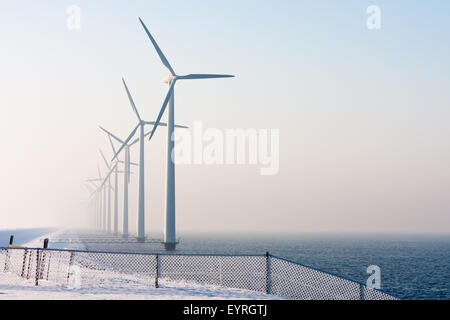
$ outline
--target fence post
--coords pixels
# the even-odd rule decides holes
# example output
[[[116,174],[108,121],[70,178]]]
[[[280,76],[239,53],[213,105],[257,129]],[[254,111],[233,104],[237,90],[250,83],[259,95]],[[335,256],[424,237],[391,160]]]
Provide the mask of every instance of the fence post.
[[[35,282],[35,286],[38,286],[38,283],[40,275],[40,249],[36,250],[36,267]]]
[[[44,272],[45,268],[46,252],[44,251],[42,251],[42,254],[40,258],[40,264],[39,279],[43,279]]]
[[[359,284],[359,296],[360,300],[365,300],[364,293],[364,286],[363,284]]]
[[[268,251],[267,251],[265,255],[266,259],[266,294],[270,294],[271,282],[271,270],[270,259],[270,255]]]
[[[8,272],[9,270],[9,249],[6,249],[5,264],[4,268],[4,272]],[[13,243],[14,235],[10,235],[9,243],[9,247],[11,247]]]
[[[26,278],[29,279],[30,279],[31,272],[32,256],[32,252],[34,252],[30,250],[29,253],[28,263],[27,274]]]
[[[21,276],[23,278],[25,277],[25,273],[26,261],[28,250],[26,249],[25,248],[23,258],[23,262]]]
[[[6,249],[5,261],[4,268],[4,272],[8,272],[8,271],[9,267],[8,269],[9,255],[9,249]]]
[[[155,256],[155,288],[158,288],[159,286],[158,282],[159,272],[159,256],[157,253]]]
[[[71,272],[70,268],[72,263],[73,256],[73,252],[70,252],[69,259],[68,267],[67,278],[67,286],[69,285],[70,277],[70,270]]]

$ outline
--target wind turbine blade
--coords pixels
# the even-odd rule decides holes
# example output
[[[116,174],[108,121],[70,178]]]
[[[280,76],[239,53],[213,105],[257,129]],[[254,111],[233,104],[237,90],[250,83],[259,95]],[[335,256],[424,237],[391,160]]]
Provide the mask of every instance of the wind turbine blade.
[[[137,138],[131,142],[128,146],[130,147],[137,143],[138,141],[139,143],[139,138]]]
[[[235,76],[233,75],[229,75],[211,74],[189,74],[191,75],[179,76],[178,75],[178,79],[205,79],[222,78],[230,78]]]
[[[160,122],[162,116],[172,95],[175,83],[176,83],[176,81],[172,81],[171,86],[170,84],[169,90],[163,103],[162,107],[158,116],[156,120],[152,131],[150,135],[149,140],[152,138]]]
[[[101,155],[108,169],[110,169],[110,165],[109,165],[107,160],[106,159],[106,158],[103,153],[101,149],[99,149]]]
[[[144,137],[146,137],[152,134],[152,133],[154,129],[151,130],[144,135]],[[160,123],[160,126],[164,126],[164,127],[167,125],[161,125]]]
[[[148,121],[144,123],[147,125],[154,125],[157,123],[153,121]],[[158,122],[160,123],[157,125],[161,126],[165,126],[163,127],[167,126],[167,124],[163,122]]]
[[[119,142],[119,143],[123,143],[123,140],[122,140],[107,130],[100,126],[99,127],[100,129],[113,138]]]
[[[103,182],[100,187],[100,188],[104,186],[108,181],[109,183],[109,179],[111,175],[114,171],[114,170],[117,165],[117,163],[115,163],[115,165],[111,167],[108,173],[104,179],[103,178]],[[108,183],[108,187],[109,187],[113,188],[111,187]]]
[[[143,121],[142,120],[139,114],[132,97],[128,88],[124,79],[122,78],[123,83],[125,88],[131,105],[139,120],[139,121]]]
[[[131,133],[122,145],[114,156],[112,160],[110,161],[112,161],[117,158],[117,157],[123,149],[131,139],[134,135],[141,124],[140,122]]]
[[[98,189],[100,187],[92,181],[89,181],[94,187]],[[101,181],[100,179],[99,181]]]
[[[84,184],[88,191],[92,194],[96,191],[90,186],[91,185],[86,184]]]
[[[114,154],[116,154],[116,151],[110,135],[108,135],[108,138],[109,140]]]
[[[140,17],[139,16],[139,20],[148,36],[149,37],[159,56],[164,66],[166,66],[169,70],[174,77],[176,75],[173,69],[161,50],[153,37],[150,33],[148,29]]]
[[[179,125],[174,125],[175,128],[188,128],[190,127]],[[167,125],[167,124],[163,122],[159,122],[158,126],[166,127]],[[145,122],[145,124],[150,125],[154,125],[157,123],[152,121],[153,122]],[[151,135],[152,130],[151,130],[144,135],[146,138],[150,133]]]
[[[113,169],[111,169],[108,173],[103,181],[103,182],[101,186],[102,187],[107,183],[110,176],[113,171]]]

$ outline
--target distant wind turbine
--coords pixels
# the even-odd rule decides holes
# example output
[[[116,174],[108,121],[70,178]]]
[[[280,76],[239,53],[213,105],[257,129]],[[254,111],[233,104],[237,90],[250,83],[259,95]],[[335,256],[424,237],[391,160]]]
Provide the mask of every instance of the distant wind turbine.
[[[123,83],[129,100],[132,108],[138,119],[138,124],[123,143],[119,150],[117,151],[112,160],[114,160],[124,148],[128,146],[129,142],[133,137],[139,128],[139,139],[132,144],[138,141],[140,142],[139,170],[138,211],[138,231],[137,242],[145,242],[145,192],[144,194],[145,183],[144,178],[145,180],[145,148],[144,150],[145,143],[144,139],[145,135],[144,130],[146,125],[154,125],[155,122],[144,121],[141,117],[137,109],[131,94],[128,88],[124,79],[122,78]],[[185,128],[187,127],[179,126]]]
[[[95,228],[99,228],[98,211],[98,190],[92,186],[86,183],[85,182],[85,186],[90,195],[89,204],[90,210],[92,210],[93,217],[94,221],[94,226]]]
[[[106,193],[104,181],[101,174],[100,168],[98,165],[98,174],[99,178],[93,179],[87,179],[86,181],[91,183],[97,189],[99,201],[98,208],[99,229],[107,230],[106,229]],[[100,182],[100,186],[97,185],[96,182]]]
[[[107,178],[104,178],[108,181],[107,185],[108,191],[107,210],[107,232],[111,232],[111,188],[112,190],[111,182],[109,174]],[[106,166],[109,171],[113,170],[116,166],[115,164],[113,168],[108,162],[101,149],[99,149],[101,155],[104,161]]]
[[[128,185],[130,181],[130,165],[139,165],[130,161],[130,153],[129,148],[139,140],[137,139],[133,143],[125,145],[124,150],[125,155],[124,168],[124,186],[123,193],[124,191],[123,200],[123,237],[126,238],[128,237]],[[114,154],[118,153],[117,152],[111,140],[111,137],[117,141],[122,144],[125,142],[107,130],[100,126],[100,129],[108,135]],[[115,213],[115,223],[116,221],[116,211]],[[116,192],[117,195],[117,190]],[[117,189],[117,185],[116,188]]]
[[[163,64],[169,71],[170,75],[164,79],[164,82],[169,84],[169,88],[168,92],[156,121],[155,125],[149,139],[151,139],[160,123],[160,120],[166,108],[167,104],[169,104],[168,118],[167,153],[167,166],[166,189],[166,205],[165,210],[166,212],[165,219],[164,245],[166,250],[174,250],[176,246],[175,215],[175,168],[171,157],[174,146],[174,141],[172,140],[174,129],[174,88],[176,81],[181,80],[203,79],[226,78],[235,77],[232,75],[210,74],[192,74],[181,76],[177,75],[164,55],[158,45],[141,18],[138,18],[158,54]]]

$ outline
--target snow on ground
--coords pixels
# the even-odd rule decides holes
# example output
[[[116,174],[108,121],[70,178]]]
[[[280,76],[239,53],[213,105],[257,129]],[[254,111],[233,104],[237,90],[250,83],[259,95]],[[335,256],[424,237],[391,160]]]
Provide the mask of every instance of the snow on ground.
[[[160,288],[155,288],[149,285],[147,288],[90,288],[72,289],[62,286],[49,286],[49,282],[36,287],[33,279],[25,280],[17,276],[9,274],[2,274],[0,277],[0,300],[265,300],[284,299],[280,297],[254,292],[248,290],[223,288],[217,286],[201,285],[185,282],[171,282],[160,281]]]
[[[169,287],[165,288],[150,288],[146,290],[108,289],[80,289],[76,290],[48,288],[44,287],[29,287],[11,286],[7,288],[0,287],[0,300],[257,300],[280,299],[280,297],[261,294],[243,290],[218,288],[196,287],[173,288]]]

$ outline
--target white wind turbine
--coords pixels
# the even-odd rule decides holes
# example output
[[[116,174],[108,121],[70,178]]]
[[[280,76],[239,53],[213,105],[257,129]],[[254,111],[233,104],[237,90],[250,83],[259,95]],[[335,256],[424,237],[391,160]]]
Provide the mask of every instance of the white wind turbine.
[[[98,172],[99,178],[93,179],[88,179],[85,181],[89,182],[95,187],[98,194],[98,211],[99,229],[103,229],[106,230],[106,186],[104,182],[105,180],[106,179],[102,178],[101,172],[99,166],[98,168]],[[96,182],[100,182],[100,186],[97,185]]]
[[[98,210],[97,212],[98,206],[98,194],[97,190],[90,185],[85,183],[85,186],[90,195],[89,199],[89,203],[88,207],[90,212],[93,216],[94,227],[97,228],[99,227],[98,222]]]
[[[114,174],[114,224],[114,234],[117,235],[118,233],[118,174],[123,172],[118,170],[118,163],[122,163],[124,162],[117,159],[114,163],[111,160],[111,164],[109,167],[110,171],[115,173]],[[123,171],[126,181],[129,181],[129,177],[130,173],[129,169],[131,164],[129,161],[127,163],[127,158],[126,156],[125,166],[125,170]],[[108,138],[110,142],[112,148],[113,154],[116,154],[116,151],[110,135],[108,132]],[[100,151],[105,162],[108,167],[108,163],[104,155],[100,149]],[[128,184],[126,184],[126,189],[128,188]],[[105,131],[101,126],[100,128]],[[128,225],[126,229],[128,230]],[[128,231],[125,232],[128,234]],[[135,165],[137,164],[131,163]]]
[[[130,180],[130,169],[131,165],[139,165],[130,161],[130,147],[138,141],[137,138],[133,143],[125,145],[124,149],[125,154],[124,169],[123,174],[124,172],[124,177],[123,214],[123,237],[126,238],[128,237],[128,187]],[[111,137],[117,141],[122,144],[125,142],[107,130],[100,126],[100,129],[105,132],[108,136],[112,148],[115,155],[117,153],[115,149],[114,145],[111,139]],[[115,209],[115,233],[116,231],[116,220],[118,219],[116,213]],[[116,200],[117,198],[117,190],[115,193]],[[117,181],[117,172],[116,174],[116,183]],[[116,184],[116,191],[117,189],[117,182]]]
[[[90,197],[91,199],[94,198],[94,208],[96,224],[96,228],[100,228],[99,223],[99,218],[98,206],[99,190],[97,190],[97,186],[90,180],[94,180],[93,179],[89,179],[85,181],[91,182],[94,186],[94,188],[90,185],[86,185],[86,187],[90,193]]]
[[[164,244],[166,250],[174,250],[176,246],[175,215],[175,170],[174,163],[171,157],[174,146],[173,136],[174,128],[174,88],[176,81],[181,80],[203,79],[226,78],[235,77],[232,75],[206,74],[192,74],[181,76],[177,75],[164,55],[153,37],[150,33],[143,21],[139,17],[139,20],[157,52],[163,64],[169,71],[170,75],[164,79],[164,82],[169,84],[169,90],[163,104],[149,139],[151,139],[155,132],[167,105],[169,102],[168,119],[167,152],[167,169],[166,186],[165,221]]]
[[[139,174],[138,207],[138,231],[137,242],[145,242],[145,194],[144,190],[145,186],[145,141],[144,142],[145,132],[144,134],[145,125],[154,125],[155,122],[144,121],[141,117],[136,107],[133,99],[124,79],[122,78],[123,83],[129,99],[131,105],[138,119],[138,124],[123,143],[119,150],[117,151],[112,160],[114,160],[119,154],[128,144],[139,128],[139,138],[131,144],[133,144],[139,141],[140,142],[139,157]],[[183,126],[177,126],[177,127],[187,128]]]
[[[128,211],[129,207],[128,202],[129,197],[128,196],[128,186],[130,182],[130,169],[131,165],[139,166],[137,164],[130,161],[130,148],[139,141],[139,137],[132,142],[127,144],[121,139],[109,131],[104,128],[100,126],[99,128],[107,134],[110,139],[111,145],[113,149],[114,154],[118,154],[110,138],[112,138],[124,146],[125,159],[124,164],[124,178],[123,185],[124,183],[123,208],[123,237],[126,238],[128,237]],[[152,132],[150,131],[143,136],[148,136]],[[163,126],[167,126],[164,122],[159,124]],[[147,124],[154,124],[154,122],[150,122]]]
[[[107,224],[106,226],[107,232],[111,232],[111,191],[112,187],[111,185],[110,174],[108,174],[106,179],[105,177],[105,181],[107,181],[107,184],[104,183],[108,189],[107,209]],[[108,170],[111,171],[115,169],[113,168],[117,168],[115,164],[112,168],[111,164],[108,164],[108,162],[105,157],[101,149],[99,149],[101,155],[103,159]]]
[[[109,166],[109,171],[104,178],[87,180],[92,183],[95,181],[102,181],[101,185],[97,188],[100,190],[104,189],[104,202],[106,202],[106,195],[105,197],[106,192],[105,189],[108,188],[109,190],[113,189],[113,190],[117,191],[117,179],[118,173],[122,173],[123,172],[118,170],[118,164],[123,161],[116,161],[113,165]],[[110,185],[111,174],[115,173],[116,179],[116,188],[112,188]],[[106,211],[107,210],[103,210],[104,214],[104,219],[103,223],[106,229],[107,222],[106,219]],[[115,199],[116,205],[118,201],[118,196],[116,191],[115,193]],[[116,215],[115,219],[116,223],[114,224],[118,225],[117,221],[118,219],[118,215]],[[109,216],[108,218],[109,222],[111,220]],[[106,208],[106,205],[104,205],[104,209]],[[105,160],[106,162],[106,158],[104,158]],[[117,205],[116,206],[117,209]]]

